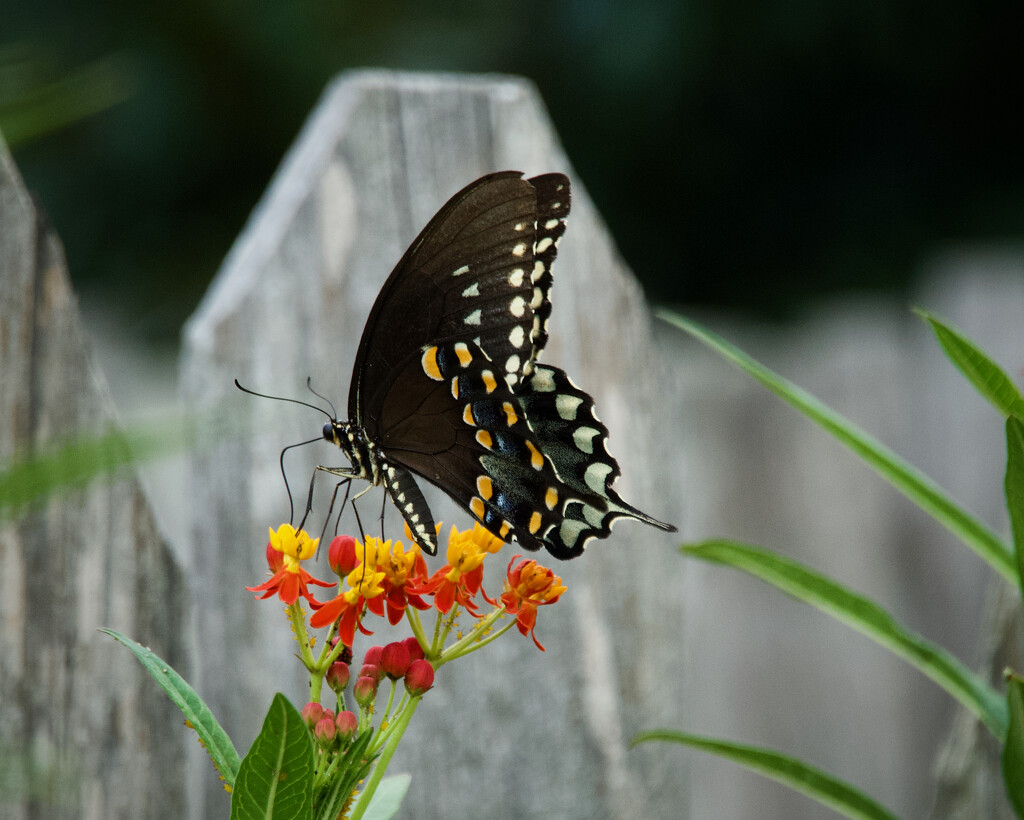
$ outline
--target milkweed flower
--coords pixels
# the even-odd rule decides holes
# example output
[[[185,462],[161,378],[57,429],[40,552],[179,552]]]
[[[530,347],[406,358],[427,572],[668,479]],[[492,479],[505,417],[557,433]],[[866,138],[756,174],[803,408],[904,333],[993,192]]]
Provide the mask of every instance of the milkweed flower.
[[[382,541],[368,536],[366,540],[366,548],[370,563],[385,575],[381,583],[385,593],[380,597],[368,601],[368,608],[378,616],[386,617],[391,625],[397,624],[402,618],[408,605],[421,610],[429,609],[430,605],[411,590],[428,578],[428,570],[420,548],[415,542],[406,551],[401,541]]]
[[[475,616],[479,617],[473,599],[480,590],[483,576],[483,561],[487,554],[497,552],[501,547],[503,542],[477,523],[472,530],[460,531],[453,525],[449,536],[446,556],[448,563],[418,587],[412,589],[414,593],[434,596],[434,605],[440,613],[448,613],[454,604],[458,604]]]
[[[346,646],[352,646],[357,628],[365,634],[373,634],[362,626],[361,621],[364,608],[368,606],[370,601],[384,594],[385,588],[381,585],[385,578],[385,573],[377,570],[376,562],[377,546],[377,539],[367,537],[365,545],[355,539],[355,552],[357,563],[344,579],[349,588],[327,603],[318,603],[317,610],[311,617],[309,623],[314,628],[326,626],[338,621],[338,635]]]
[[[276,531],[269,529],[269,539],[266,549],[267,562],[273,576],[263,584],[253,587],[246,587],[249,591],[265,593],[257,598],[266,599],[276,594],[287,605],[295,604],[300,595],[304,598],[315,608],[319,606],[309,589],[310,584],[331,588],[334,584],[321,581],[315,578],[301,566],[301,562],[313,556],[320,539],[311,539],[305,530],[296,531],[290,524],[284,523]]]
[[[553,571],[540,565],[536,561],[524,559],[513,568],[513,563],[521,556],[515,555],[509,562],[504,592],[501,596],[501,601],[509,614],[517,615],[517,627],[522,635],[529,635],[540,650],[545,650],[534,634],[538,607],[555,603],[566,590],[560,577],[556,576]]]

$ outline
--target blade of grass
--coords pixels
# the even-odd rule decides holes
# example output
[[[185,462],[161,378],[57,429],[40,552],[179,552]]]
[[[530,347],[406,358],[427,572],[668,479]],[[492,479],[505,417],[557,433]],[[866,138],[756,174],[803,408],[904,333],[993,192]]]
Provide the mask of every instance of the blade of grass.
[[[660,309],[655,312],[658,317],[690,334],[742,369],[774,393],[813,420],[852,451],[901,492],[959,538],[1011,583],[1017,584],[1017,574],[1012,553],[1005,543],[981,522],[956,504],[935,482],[857,426],[810,394],[770,370],[725,340],[696,323],[670,311]]]
[[[1024,422],[1012,415],[1007,417],[1006,426],[1007,450],[1007,465],[1004,484],[1005,494],[1015,548],[1015,554],[1020,586],[1024,592]]]
[[[1024,682],[1019,675],[1008,671],[1006,676],[1008,689],[1009,725],[1002,754],[1002,770],[1007,793],[1018,817],[1024,817]]]
[[[895,815],[859,790],[828,773],[798,759],[781,754],[773,750],[686,733],[660,730],[641,733],[632,739],[631,747],[643,742],[660,741],[677,743],[709,752],[783,784],[847,817],[857,820],[897,820]]]
[[[1000,741],[1006,732],[1007,718],[1005,702],[994,689],[943,648],[900,626],[891,615],[871,600],[858,594],[790,559],[763,548],[722,539],[681,546],[683,554],[739,569],[818,609],[861,633],[905,660],[948,692],[981,720]]]
[[[928,311],[920,308],[914,308],[914,312],[929,324],[941,346],[950,360],[972,383],[981,395],[985,398],[1004,416],[1014,415],[1024,420],[1024,398],[1016,386],[1001,368],[979,347],[960,331]]]

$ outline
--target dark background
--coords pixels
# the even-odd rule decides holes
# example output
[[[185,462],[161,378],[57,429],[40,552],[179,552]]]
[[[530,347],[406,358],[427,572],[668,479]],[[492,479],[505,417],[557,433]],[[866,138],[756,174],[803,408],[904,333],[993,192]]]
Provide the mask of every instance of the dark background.
[[[4,11],[0,45],[0,122],[25,177],[65,241],[72,275],[79,289],[117,305],[128,332],[156,341],[175,338],[329,79],[344,68],[366,66],[522,74],[536,81],[571,159],[652,300],[725,306],[776,318],[789,315],[808,299],[830,291],[883,288],[901,294],[932,249],[960,241],[1019,241],[1024,231],[1024,173],[1019,126],[1024,5],[1018,0],[920,2],[753,2],[749,0],[633,0],[443,2],[314,0],[260,4],[233,0],[79,3],[40,0]]]

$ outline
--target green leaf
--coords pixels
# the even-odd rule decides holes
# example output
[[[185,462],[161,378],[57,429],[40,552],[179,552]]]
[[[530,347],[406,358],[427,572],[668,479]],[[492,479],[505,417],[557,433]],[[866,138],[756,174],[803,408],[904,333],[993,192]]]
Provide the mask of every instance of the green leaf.
[[[856,454],[884,478],[936,520],[961,539],[1007,580],[1016,585],[1017,574],[1010,549],[985,525],[957,505],[935,482],[848,420],[825,405],[812,395],[768,369],[717,335],[675,313],[660,309],[656,315],[693,336],[739,367],[781,398],[809,417]]]
[[[719,756],[785,785],[847,817],[859,820],[896,820],[896,816],[859,790],[829,774],[796,758],[783,755],[773,750],[685,733],[661,730],[642,733],[633,738],[632,747],[644,742],[665,741],[693,747]]]
[[[341,759],[341,763],[332,780],[316,796],[314,802],[315,816],[320,820],[335,820],[357,789],[360,782],[365,780],[379,754],[368,752],[374,733],[372,726],[356,737],[345,751]]]
[[[1024,817],[1024,681],[1018,674],[1008,671],[1006,677],[1008,688],[1009,723],[1002,755],[1002,767],[1004,783],[1011,803],[1017,816]]]
[[[1004,487],[1014,544],[1019,583],[1024,592],[1024,422],[1012,415],[1007,417],[1006,426],[1007,450],[1007,464]]]
[[[384,778],[379,784],[364,815],[365,820],[389,820],[396,815],[403,801],[411,783],[412,776],[407,773]]]
[[[277,693],[270,707],[261,730],[240,766],[231,802],[231,820],[292,820],[311,817],[315,766],[312,740],[299,712],[290,704],[283,694]]]
[[[890,614],[872,601],[790,559],[762,548],[726,540],[712,540],[701,543],[682,546],[681,553],[739,569],[816,608],[858,631],[901,657],[943,688],[985,723],[997,738],[1002,738],[1006,730],[1007,719],[1005,703],[992,687],[944,649],[901,627]]]
[[[240,763],[238,754],[228,736],[196,693],[176,672],[149,649],[113,630],[103,628],[99,631],[111,636],[129,649],[180,710],[191,728],[195,730],[211,759],[227,786],[234,787]]]
[[[929,323],[937,339],[951,361],[974,385],[978,392],[992,404],[1004,416],[1014,415],[1024,420],[1024,398],[1016,386],[1000,367],[979,347],[961,332],[924,309],[915,308],[914,312]]]

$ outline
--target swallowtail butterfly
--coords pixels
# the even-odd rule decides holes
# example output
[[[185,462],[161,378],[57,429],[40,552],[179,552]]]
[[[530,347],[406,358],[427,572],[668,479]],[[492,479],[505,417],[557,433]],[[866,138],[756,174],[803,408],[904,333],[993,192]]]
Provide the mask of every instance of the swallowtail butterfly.
[[[350,462],[350,468],[316,468],[342,477],[363,479],[384,486],[422,548],[435,555],[437,542],[433,517],[414,477],[420,476],[443,490],[494,535],[533,551],[543,547],[559,560],[579,556],[590,539],[607,537],[616,518],[632,518],[671,532],[676,528],[656,520],[623,501],[611,486],[621,470],[606,449],[608,430],[597,418],[592,398],[573,384],[564,371],[537,362],[547,340],[552,266],[570,207],[569,178],[551,173],[525,180],[518,171],[485,175],[453,196],[415,239],[384,284],[369,315],[355,358],[346,420],[325,423],[322,437],[340,447]]]

